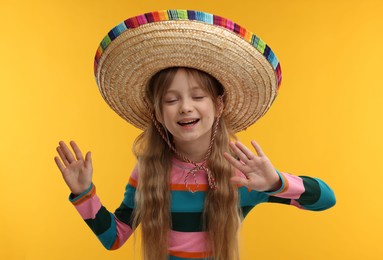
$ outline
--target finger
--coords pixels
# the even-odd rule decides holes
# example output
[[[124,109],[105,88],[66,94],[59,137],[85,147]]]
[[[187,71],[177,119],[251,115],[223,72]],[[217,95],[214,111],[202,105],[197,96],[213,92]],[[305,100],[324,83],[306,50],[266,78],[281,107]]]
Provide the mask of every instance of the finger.
[[[68,166],[70,164],[66,157],[62,151],[61,147],[60,146],[56,148],[56,150],[58,153],[61,159],[65,166]]]
[[[64,172],[66,168],[64,164],[63,164],[59,158],[60,157],[55,156],[57,157],[54,157],[55,162],[62,174],[64,173],[62,172]]]
[[[239,159],[240,160],[246,163],[249,160],[247,156],[237,147],[235,143],[231,142],[230,141],[229,147],[230,145],[230,148]]]
[[[92,163],[91,152],[87,152],[85,159],[85,166],[86,168],[90,168],[92,167]]]
[[[74,141],[71,141],[70,144],[75,154],[77,160],[81,160],[84,161],[84,159],[81,151],[77,145]]]
[[[235,158],[231,155],[225,152],[224,154],[224,158],[236,168],[242,172],[246,171],[244,169],[244,164],[242,162]]]
[[[75,156],[74,158],[73,154],[65,143],[66,142],[60,141],[59,144],[60,144],[60,148],[63,154],[69,163],[73,162],[74,160],[75,162]]]
[[[264,153],[263,151],[259,145],[255,140],[252,140],[251,143],[254,148],[256,151],[258,155],[258,156],[262,157],[266,155]]]
[[[237,141],[235,144],[246,157],[249,161],[250,160],[254,159],[255,156],[253,152],[246,147],[246,146],[241,143],[242,142]]]

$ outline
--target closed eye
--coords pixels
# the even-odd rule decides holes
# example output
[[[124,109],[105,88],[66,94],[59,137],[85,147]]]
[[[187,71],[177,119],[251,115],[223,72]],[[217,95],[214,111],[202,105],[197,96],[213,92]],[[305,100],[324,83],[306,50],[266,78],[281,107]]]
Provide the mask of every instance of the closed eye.
[[[167,100],[164,100],[164,103],[169,104],[170,104],[174,103],[178,101],[178,99],[171,99]]]

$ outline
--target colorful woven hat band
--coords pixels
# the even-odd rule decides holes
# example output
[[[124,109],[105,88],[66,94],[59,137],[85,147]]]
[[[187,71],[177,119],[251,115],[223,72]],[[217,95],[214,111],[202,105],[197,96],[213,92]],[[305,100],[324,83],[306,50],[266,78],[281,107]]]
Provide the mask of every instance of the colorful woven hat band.
[[[114,27],[103,39],[96,53],[94,65],[94,73],[97,74],[98,63],[103,52],[108,47],[110,43],[126,30],[136,28],[142,25],[161,21],[180,20],[189,20],[197,21],[222,27],[235,33],[253,45],[269,62],[273,68],[276,74],[278,89],[282,79],[280,64],[277,58],[271,49],[267,44],[254,34],[250,32],[245,28],[228,19],[215,15],[203,12],[190,10],[165,10],[163,11],[158,11],[144,14],[130,18]]]

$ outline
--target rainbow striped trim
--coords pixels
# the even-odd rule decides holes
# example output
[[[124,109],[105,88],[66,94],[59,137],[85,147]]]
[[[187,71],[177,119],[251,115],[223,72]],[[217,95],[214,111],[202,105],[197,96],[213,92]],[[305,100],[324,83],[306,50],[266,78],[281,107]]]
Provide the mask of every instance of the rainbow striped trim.
[[[227,29],[233,32],[253,45],[269,62],[272,66],[277,76],[278,83],[278,87],[280,86],[282,78],[280,64],[274,53],[267,44],[254,34],[250,32],[245,28],[228,19],[208,13],[198,11],[186,10],[166,10],[162,11],[157,11],[136,16],[128,19],[114,27],[103,39],[96,53],[94,65],[94,72],[96,76],[98,63],[103,52],[113,40],[117,38],[120,34],[129,29],[135,28],[148,23],[152,23],[160,21],[181,20],[194,20],[222,27]]]

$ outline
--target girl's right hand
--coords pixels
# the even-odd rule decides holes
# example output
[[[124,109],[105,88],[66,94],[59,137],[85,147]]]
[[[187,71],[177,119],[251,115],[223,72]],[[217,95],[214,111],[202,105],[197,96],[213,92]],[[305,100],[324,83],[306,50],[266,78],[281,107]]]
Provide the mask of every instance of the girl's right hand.
[[[91,153],[87,152],[84,160],[84,158],[81,151],[75,142],[71,140],[70,144],[73,150],[74,154],[72,152],[64,142],[60,140],[57,150],[59,157],[57,155],[54,159],[66,183],[74,195],[78,195],[86,191],[90,186],[92,182],[92,173],[93,171],[92,166]]]

